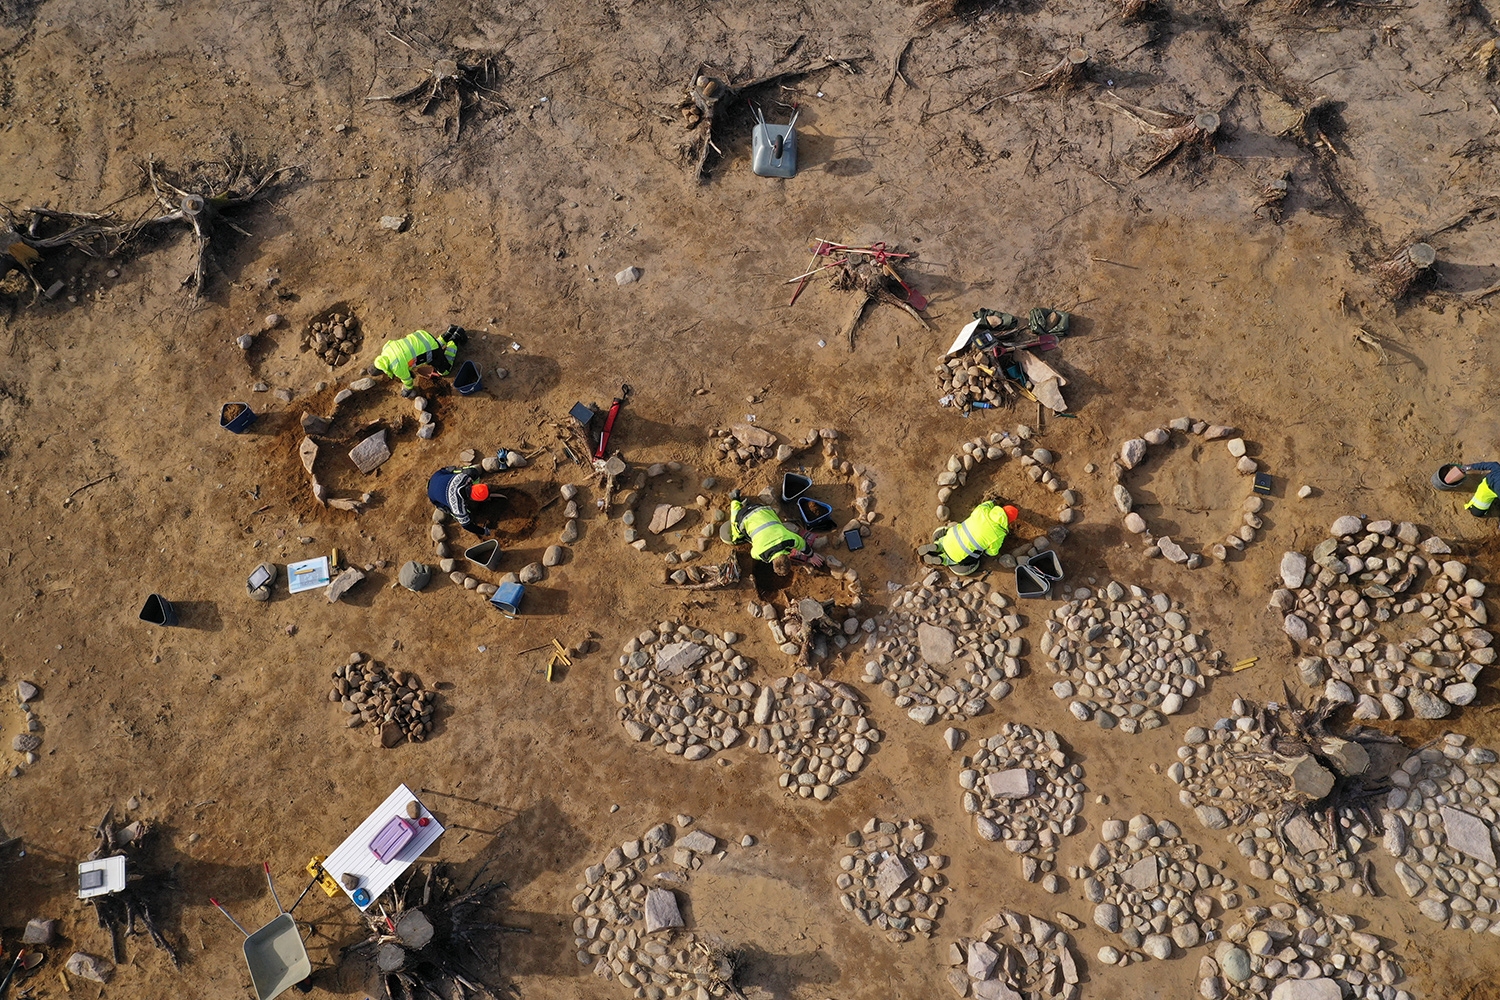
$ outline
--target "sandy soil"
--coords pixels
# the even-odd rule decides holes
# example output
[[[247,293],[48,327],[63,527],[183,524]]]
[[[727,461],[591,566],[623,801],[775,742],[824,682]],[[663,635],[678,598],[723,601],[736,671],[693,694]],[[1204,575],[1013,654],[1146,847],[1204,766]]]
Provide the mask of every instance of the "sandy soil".
[[[726,767],[682,763],[628,742],[616,720],[610,672],[622,641],[665,617],[743,633],[765,679],[787,668],[739,592],[683,594],[660,588],[661,562],[624,546],[618,519],[588,516],[573,552],[510,622],[441,578],[423,595],[389,588],[399,564],[429,554],[425,476],[467,447],[548,449],[509,480],[542,503],[585,474],[562,454],[553,426],[577,399],[606,403],[623,381],[635,387],[615,440],[633,464],[675,460],[732,484],[706,434],[747,415],[788,437],[830,425],[877,481],[879,521],[855,566],[873,606],[920,573],[911,551],[933,528],[933,480],[949,453],[974,433],[1030,423],[1084,501],[1085,518],[1061,549],[1074,580],[1132,582],[1173,594],[1233,659],[1261,655],[1167,728],[1134,738],[1073,721],[1035,656],[1011,697],[966,728],[982,736],[1009,717],[1057,728],[1086,767],[1088,829],[1063,843],[1060,865],[1083,864],[1100,820],[1144,810],[1178,820],[1235,878],[1250,879],[1241,858],[1184,816],[1164,769],[1185,726],[1212,723],[1236,695],[1277,698],[1295,660],[1264,606],[1282,550],[1309,547],[1344,512],[1415,520],[1444,534],[1487,580],[1500,566],[1493,530],[1426,485],[1438,461],[1495,458],[1493,301],[1471,297],[1496,281],[1494,89],[1468,55],[1496,33],[1483,6],[1343,7],[1296,14],[1272,5],[1172,3],[1131,24],[1104,5],[992,7],[918,28],[919,7],[853,3],[426,5],[12,1],[0,5],[0,204],[141,211],[146,158],[177,167],[241,150],[300,170],[216,239],[204,295],[192,299],[193,243],[175,235],[109,260],[57,254],[40,265],[39,281],[67,283],[57,300],[0,297],[0,478],[3,482],[0,675],[41,684],[42,760],[0,785],[0,824],[29,854],[1,871],[0,926],[56,915],[70,946],[108,956],[110,944],[69,886],[106,806],[160,823],[185,890],[163,927],[185,954],[180,972],[139,938],[106,995],[234,997],[248,989],[236,931],[206,904],[213,893],[247,923],[273,914],[255,865],[268,858],[285,892],[400,780],[420,789],[451,828],[438,855],[467,865],[489,860],[510,886],[508,921],[534,933],[504,938],[498,967],[526,996],[624,996],[573,961],[569,902],[583,867],[658,820],[685,811],[721,837],[757,836],[692,904],[696,920],[756,955],[753,986],[776,998],[935,996],[947,944],[1004,905],[1041,914],[1084,906],[1021,881],[1014,860],[974,838],[960,808],[953,754],[874,691],[868,709],[891,738],[865,774],[826,804],[782,796],[771,760],[744,753]],[[458,321],[476,332],[469,355],[512,373],[477,397],[438,396],[439,436],[420,442],[409,406],[384,385],[342,420],[406,419],[377,475],[338,483],[376,496],[362,517],[313,504],[295,454],[302,409],[322,411],[356,364],[332,373],[297,346],[304,324],[341,301],[363,320],[366,364],[384,338]],[[1112,510],[1108,466],[1121,440],[1181,414],[1239,426],[1278,484],[1261,541],[1225,565],[1191,571],[1145,559]],[[973,308],[1072,307],[1076,330],[1051,357],[1068,373],[1075,420],[939,409],[932,367]],[[935,827],[957,891],[935,939],[896,947],[846,917],[831,886],[841,835],[872,814],[917,816]],[[748,112],[734,108],[708,183],[696,184],[678,102],[700,61],[739,82],[825,55],[847,61],[753,92],[782,119],[800,103],[801,174],[787,183],[749,175]],[[851,350],[835,337],[850,300],[816,284],[790,309],[782,279],[799,271],[809,237],[890,240],[917,251],[932,332],[890,307],[870,310]],[[328,671],[356,649],[418,674],[443,692],[439,727],[430,742],[382,751],[324,700]],[[1489,936],[1437,931],[1398,895],[1355,908],[1402,953],[1417,996],[1495,997],[1500,954]],[[1174,452],[1136,476],[1181,531],[1206,543],[1233,520],[1244,486],[1212,447],[1201,462]],[[498,74],[454,142],[443,105],[425,117],[366,97],[398,90],[452,50],[495,55]],[[242,582],[257,561],[292,561],[335,548],[379,568],[340,605],[314,594],[250,603]],[[1223,115],[1217,155],[1138,175],[1153,146],[1104,102],[1111,93],[1134,106]],[[1088,996],[1192,996],[1197,957],[1101,972],[1093,926],[1078,933]],[[365,996],[362,970],[332,961],[360,932],[353,911],[315,894],[301,908],[323,995]],[[1369,265],[1417,236],[1437,248],[1440,288],[1398,306],[1380,296]],[[1274,97],[1303,109],[1324,95],[1336,102],[1331,151],[1276,136]],[[1079,88],[1003,100],[1081,39],[1094,58]],[[531,646],[592,632],[603,645],[550,685]],[[1500,700],[1490,686],[1450,724],[1491,747],[1500,741]],[[507,570],[536,558],[563,524],[555,503],[508,558]],[[183,628],[149,628],[135,617],[151,591],[178,603]],[[249,400],[262,417],[243,437],[215,426],[224,401]],[[1290,174],[1283,222],[1255,217],[1264,185]],[[233,342],[273,311],[288,321],[244,353]],[[1414,744],[1442,728],[1407,721],[1393,727]],[[34,981],[39,998],[64,995],[50,971]],[[858,686],[857,654],[830,671]],[[612,274],[633,264],[642,280],[617,288]],[[5,751],[22,715],[7,699]],[[384,215],[409,215],[405,232],[381,230]]]

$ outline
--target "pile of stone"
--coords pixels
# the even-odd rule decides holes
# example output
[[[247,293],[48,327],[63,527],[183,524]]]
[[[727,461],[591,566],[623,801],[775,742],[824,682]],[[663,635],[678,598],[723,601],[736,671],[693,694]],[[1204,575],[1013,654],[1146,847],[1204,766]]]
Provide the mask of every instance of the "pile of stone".
[[[1218,720],[1213,728],[1189,727],[1168,774],[1179,786],[1179,802],[1194,810],[1199,823],[1212,831],[1249,825],[1248,833],[1230,832],[1228,839],[1248,861],[1252,875],[1304,893],[1335,892],[1346,885],[1355,896],[1366,892],[1361,870],[1344,858],[1356,855],[1372,835],[1362,823],[1339,817],[1343,846],[1330,841],[1327,827],[1299,811],[1283,817],[1283,807],[1293,800],[1321,799],[1331,790],[1335,774],[1307,757],[1284,759],[1267,752],[1259,714],[1250,702],[1235,699],[1231,718]],[[1348,756],[1350,765],[1367,764],[1368,756],[1362,748],[1343,740],[1325,739],[1318,749],[1331,763]]]
[[[1022,670],[1023,639],[1018,635],[1025,620],[1011,609],[1011,600],[978,577],[954,577],[942,571],[933,571],[920,583],[893,596],[890,613],[868,635],[865,648],[875,656],[864,664],[864,682],[878,684],[912,720],[927,726],[941,720],[961,721],[984,712],[992,701],[1005,699]]]
[[[1355,719],[1398,718],[1409,711],[1420,719],[1441,719],[1477,697],[1476,680],[1484,665],[1494,663],[1493,635],[1482,627],[1488,624],[1483,582],[1468,577],[1468,566],[1450,557],[1451,549],[1440,537],[1426,537],[1412,522],[1368,521],[1348,514],[1333,522],[1331,536],[1315,546],[1310,559],[1298,552],[1286,552],[1281,564],[1282,588],[1274,591],[1269,608],[1283,617],[1284,632],[1294,641],[1319,650],[1301,660],[1298,668],[1304,684],[1321,688],[1329,700],[1354,704]],[[1409,638],[1391,643],[1380,636],[1381,625],[1402,616],[1420,616],[1424,627]]]
[[[789,678],[783,677],[760,689],[751,718],[760,728],[750,743],[761,754],[773,754],[784,770],[778,779],[779,786],[802,797],[825,801],[835,795],[835,789],[856,777],[883,736],[866,715],[859,693],[844,683],[815,680],[801,670]]]
[[[1123,443],[1115,467],[1117,481],[1113,491],[1114,501],[1124,520],[1127,530],[1142,537],[1148,557],[1162,556],[1172,562],[1195,568],[1202,564],[1203,555],[1187,550],[1180,541],[1175,541],[1169,536],[1153,537],[1148,523],[1134,508],[1134,500],[1124,483],[1125,473],[1139,466],[1145,459],[1151,446],[1166,445],[1174,432],[1184,438],[1199,437],[1206,441],[1224,440],[1230,457],[1236,460],[1238,472],[1249,477],[1258,471],[1258,463],[1246,455],[1247,443],[1232,428],[1186,417],[1174,418],[1166,427],[1158,427]],[[1242,524],[1220,543],[1213,544],[1208,551],[1217,561],[1227,560],[1229,551],[1241,551],[1256,540],[1258,531],[1263,527],[1263,499],[1252,491],[1242,504]]]
[[[948,882],[941,872],[948,858],[927,852],[933,836],[916,820],[891,822],[872,817],[861,831],[850,831],[844,843],[855,850],[839,860],[840,873],[835,878],[842,905],[864,924],[885,932],[892,943],[903,943],[918,935],[931,939],[947,900],[942,894]]]
[[[1394,986],[1406,978],[1400,964],[1376,935],[1357,930],[1355,919],[1343,914],[1325,914],[1308,905],[1295,906],[1282,902],[1268,907],[1247,906],[1235,922],[1227,926],[1213,956],[1201,957],[1197,976],[1199,995],[1207,1000],[1259,1000],[1267,997],[1276,1000],[1411,1000],[1410,994]]]
[[[752,467],[767,462],[784,462],[797,451],[791,445],[781,443],[775,433],[750,423],[734,423],[727,429],[720,428],[710,431],[709,435],[718,451],[728,460],[740,465]]]
[[[974,816],[976,831],[982,840],[1001,843],[1014,854],[1022,855],[1022,875],[1029,882],[1041,881],[1047,892],[1057,893],[1063,890],[1062,880],[1052,870],[1052,860],[1061,838],[1079,830],[1084,794],[1082,765],[1070,764],[1056,733],[1009,722],[1002,725],[1000,733],[982,742],[974,755],[960,758],[959,784],[964,791],[962,801],[965,813]]]
[[[638,997],[717,997],[734,995],[731,985],[732,973],[717,957],[714,951],[684,927],[680,900],[693,874],[709,857],[723,858],[717,838],[699,828],[678,837],[678,829],[666,821],[649,829],[640,839],[628,841],[610,850],[603,861],[586,869],[573,901],[576,959],[602,979],[614,980]],[[693,820],[680,815],[678,825],[685,829]]]
[[[333,669],[328,701],[339,705],[348,716],[346,727],[353,729],[368,723],[375,727],[375,738],[379,745],[390,749],[404,742],[422,742],[434,730],[433,718],[437,695],[435,690],[425,688],[415,675],[390,668],[357,651],[350,654],[347,662]]]
[[[1015,432],[993,433],[964,442],[959,453],[948,456],[945,470],[938,477],[936,517],[940,523],[947,522],[952,518],[948,502],[956,490],[966,485],[971,471],[987,462],[998,463],[1010,458],[1019,460],[1030,479],[1054,493],[1059,493],[1062,504],[1056,518],[1063,525],[1074,523],[1081,516],[1078,510],[1080,497],[1051,469],[1057,458],[1055,452],[1042,448],[1027,450],[1027,443],[1032,433],[1030,427],[1020,426]],[[959,511],[958,519],[966,518],[968,511]]]
[[[334,311],[312,322],[302,334],[300,347],[304,350],[311,350],[323,361],[331,367],[342,365],[357,353],[364,341],[360,321],[351,313],[337,311],[337,306]]]
[[[615,693],[620,721],[631,738],[694,762],[739,744],[751,726],[758,693],[757,685],[746,679],[754,664],[731,649],[740,637],[731,631],[715,637],[703,630],[668,621],[642,632],[625,643],[614,677],[618,683]]]
[[[1452,929],[1487,932],[1500,938],[1500,885],[1497,881],[1496,821],[1500,810],[1500,772],[1495,751],[1481,747],[1465,748],[1466,736],[1450,733],[1438,742],[1413,754],[1392,776],[1393,785],[1386,804],[1384,846],[1397,860],[1394,871],[1406,895],[1414,899],[1423,915]]]
[[[23,711],[25,718],[22,732],[13,737],[11,745],[14,752],[23,756],[26,765],[35,764],[39,759],[38,753],[42,740],[38,733],[41,729],[41,723],[35,713],[33,701],[39,697],[41,692],[38,686],[31,682],[23,680],[18,682],[16,690],[17,700]],[[11,768],[11,777],[18,777],[23,772],[17,764]]]
[[[1216,905],[1226,909],[1238,904],[1237,883],[1198,859],[1201,849],[1184,841],[1176,824],[1140,813],[1128,822],[1110,818],[1101,825],[1101,841],[1091,853],[1084,881],[1085,897],[1094,905],[1093,920],[1099,928],[1121,937],[1125,951],[1109,945],[1099,950],[1098,959],[1108,966],[1152,959],[1163,960],[1218,936],[1219,920],[1212,915]]]
[[[1003,911],[984,922],[977,937],[961,939],[950,946],[948,981],[959,997],[973,996],[977,1000],[1022,1000],[1027,997],[1042,1000],[1077,1000],[1081,992],[1079,967],[1072,950],[1073,942],[1067,932],[1036,916]]]
[[[860,620],[853,611],[840,609],[833,601],[823,602],[806,597],[782,611],[771,603],[750,602],[750,615],[766,621],[773,641],[783,654],[793,658],[802,668],[847,648],[856,641],[862,630],[868,637],[876,628],[874,619]]]
[[[1050,657],[1049,667],[1063,678],[1052,686],[1053,694],[1069,703],[1069,711],[1080,721],[1094,720],[1103,730],[1117,727],[1130,734],[1164,725],[1164,717],[1180,713],[1187,699],[1206,689],[1209,677],[1217,672],[1218,651],[1209,651],[1205,637],[1191,631],[1187,618],[1164,593],[1149,595],[1142,588],[1110,582],[1097,597],[1087,588],[1076,588],[1068,601],[1055,609],[1041,641],[1041,652]]]

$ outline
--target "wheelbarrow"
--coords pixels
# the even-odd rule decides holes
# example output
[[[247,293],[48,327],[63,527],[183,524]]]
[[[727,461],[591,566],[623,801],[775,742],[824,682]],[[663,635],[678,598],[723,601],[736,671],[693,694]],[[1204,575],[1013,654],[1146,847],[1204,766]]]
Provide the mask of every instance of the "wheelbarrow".
[[[262,863],[266,879],[279,911],[278,916],[254,932],[249,932],[214,898],[209,901],[226,916],[245,937],[243,952],[251,977],[257,1000],[271,1000],[293,986],[301,984],[311,975],[312,967],[300,932],[290,911],[283,910],[272,881],[268,863]],[[292,909],[306,896],[306,888]],[[317,882],[316,876],[308,888]]]

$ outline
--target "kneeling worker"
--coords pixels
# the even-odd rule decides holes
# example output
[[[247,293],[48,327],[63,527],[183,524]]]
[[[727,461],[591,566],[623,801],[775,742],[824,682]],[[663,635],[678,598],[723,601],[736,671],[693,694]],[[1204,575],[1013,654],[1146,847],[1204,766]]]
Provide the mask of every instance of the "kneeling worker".
[[[790,571],[790,557],[807,552],[807,542],[804,537],[782,523],[776,511],[769,506],[753,501],[743,501],[737,489],[731,496],[729,518],[721,532],[721,539],[732,545],[750,542],[752,559],[771,564],[777,576],[786,576]]]
[[[1486,517],[1499,512],[1491,510],[1495,500],[1500,497],[1500,463],[1490,462],[1480,462],[1471,464],[1445,466],[1440,473],[1442,483],[1448,488],[1457,489],[1471,473],[1484,473],[1485,477],[1478,485],[1473,495],[1464,507],[1475,517]]]
[[[441,336],[435,336],[424,330],[418,330],[398,340],[386,341],[374,364],[375,368],[389,377],[399,380],[403,384],[402,396],[408,398],[416,395],[415,380],[417,376],[447,375],[452,371],[459,348],[467,342],[466,330],[451,324]]]
[[[1010,529],[1019,519],[1019,510],[1010,504],[1002,506],[991,500],[986,500],[975,508],[964,522],[936,529],[933,536],[933,544],[921,546],[918,551],[926,564],[949,566],[956,575],[967,576],[978,572],[982,555],[997,556]]]
[[[474,466],[454,466],[442,468],[430,477],[427,491],[430,501],[437,507],[449,513],[461,527],[482,538],[488,536],[490,530],[481,525],[476,526],[469,508],[469,503],[480,503],[489,499],[490,494],[489,487],[483,483],[475,482],[472,474]]]

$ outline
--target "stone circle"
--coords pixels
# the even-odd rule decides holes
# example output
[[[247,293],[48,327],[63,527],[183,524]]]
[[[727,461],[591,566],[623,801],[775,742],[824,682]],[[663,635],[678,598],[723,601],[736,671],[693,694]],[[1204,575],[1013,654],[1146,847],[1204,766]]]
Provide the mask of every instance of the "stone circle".
[[[1195,811],[1198,822],[1211,831],[1249,826],[1247,833],[1232,831],[1226,837],[1248,861],[1252,875],[1304,893],[1333,892],[1346,886],[1353,895],[1363,895],[1366,887],[1354,863],[1343,859],[1338,844],[1329,842],[1327,828],[1300,812],[1283,819],[1282,810],[1294,781],[1274,768],[1263,751],[1265,735],[1255,705],[1236,698],[1229,718],[1219,720],[1212,728],[1191,727],[1167,774],[1179,787],[1179,802]],[[1340,834],[1349,858],[1360,852],[1371,836],[1363,824],[1340,819]]]
[[[587,868],[572,900],[574,941],[577,961],[603,980],[612,979],[637,995],[719,997],[737,995],[731,986],[733,970],[721,961],[714,948],[684,927],[680,902],[691,883],[692,876],[708,859],[724,857],[718,839],[700,828],[681,836],[669,821],[649,828],[642,837],[612,848],[602,861]]]
[[[1197,568],[1205,559],[1205,553],[1188,551],[1189,547],[1169,536],[1153,537],[1149,523],[1135,507],[1135,501],[1124,482],[1126,473],[1144,462],[1151,447],[1167,444],[1174,434],[1185,440],[1200,438],[1205,441],[1224,440],[1229,454],[1241,476],[1253,476],[1259,469],[1258,463],[1246,455],[1246,442],[1232,428],[1186,417],[1172,419],[1165,427],[1157,427],[1123,443],[1114,463],[1116,483],[1113,489],[1113,499],[1128,531],[1141,537],[1148,557],[1162,556],[1171,562]],[[1241,525],[1221,542],[1210,545],[1205,552],[1220,562],[1227,561],[1230,551],[1241,551],[1256,540],[1264,522],[1260,516],[1265,502],[1252,488],[1241,506]]]
[[[1500,885],[1497,881],[1495,826],[1500,809],[1500,772],[1495,751],[1481,747],[1465,748],[1466,736],[1453,733],[1411,755],[1392,775],[1393,786],[1386,801],[1384,847],[1397,859],[1394,872],[1406,896],[1415,900],[1422,915],[1451,929],[1487,932],[1500,938]]]
[[[1051,873],[1051,860],[1061,839],[1078,831],[1084,801],[1083,768],[1069,759],[1056,733],[1010,722],[1003,724],[998,734],[983,741],[973,756],[960,758],[959,785],[963,790],[962,803],[965,813],[974,817],[976,831],[981,840],[1001,843],[1013,853],[1024,856],[1022,872],[1027,881],[1041,881],[1049,891],[1062,891],[1060,880]]]
[[[1149,595],[1142,588],[1110,582],[1098,596],[1086,587],[1073,590],[1070,600],[1053,610],[1039,649],[1050,658],[1049,667],[1063,678],[1051,687],[1057,698],[1069,702],[1069,710],[1080,722],[1092,719],[1102,728],[1134,733],[1164,725],[1164,717],[1180,713],[1186,700],[1207,689],[1208,679],[1217,672],[1221,653],[1209,650],[1205,636],[1191,631],[1187,618],[1164,593]]]
[[[1330,701],[1353,704],[1354,719],[1398,718],[1409,712],[1421,719],[1441,719],[1478,696],[1476,681],[1484,666],[1495,661],[1481,581],[1469,577],[1466,564],[1450,557],[1450,547],[1435,535],[1424,539],[1415,524],[1382,520],[1364,522],[1350,514],[1335,521],[1330,536],[1313,549],[1310,560],[1300,553],[1287,553],[1282,562],[1282,586],[1273,593],[1268,607],[1283,618],[1283,630],[1294,641],[1319,652],[1301,659],[1297,669],[1304,684],[1319,688]],[[1397,642],[1382,638],[1398,626],[1397,616],[1418,616],[1421,631]]]
[[[690,761],[700,761],[745,744],[762,754],[774,754],[783,769],[778,786],[800,797],[823,801],[833,797],[836,788],[856,777],[883,734],[871,725],[858,692],[841,682],[819,682],[802,672],[759,685],[748,679],[755,664],[732,649],[741,637],[731,631],[715,637],[703,630],[665,621],[626,642],[615,674],[618,715],[629,737]]]
[[[1120,936],[1127,948],[1105,964],[1128,964],[1149,957],[1160,960],[1214,938],[1219,933],[1220,921],[1211,914],[1238,885],[1199,859],[1200,848],[1185,841],[1175,824],[1140,813],[1128,822],[1109,820],[1100,825],[1103,839],[1091,852],[1083,883],[1085,898],[1094,905],[1093,922],[1101,929]]]
[[[1077,1000],[1080,994],[1080,972],[1070,935],[1050,922],[1034,916],[1003,910],[984,923],[975,938],[961,938],[950,946],[948,960],[953,967],[948,974],[949,983],[960,997],[972,995],[977,1000],[1015,1000],[1020,997],[1044,997],[1050,1000]]]
[[[948,456],[944,471],[938,474],[936,518],[940,524],[967,517],[967,511],[950,512],[949,501],[957,490],[967,484],[970,473],[986,463],[995,464],[1011,459],[1019,460],[1029,478],[1053,493],[1059,494],[1060,505],[1057,515],[1058,525],[1074,525],[1081,517],[1079,495],[1068,487],[1052,468],[1058,457],[1055,452],[1044,448],[1030,449],[1026,440],[1010,432],[998,432],[964,441],[959,452]],[[1031,555],[1048,547],[1051,539],[1045,536],[1037,540],[1042,543],[1039,549],[1031,543],[1020,553],[1024,556]],[[1009,552],[1010,560],[1006,568],[1013,568],[1016,555]],[[1065,537],[1066,529],[1059,533]]]
[[[878,685],[914,721],[926,726],[941,720],[963,720],[983,713],[992,701],[1003,700],[1012,690],[1011,681],[1020,676],[1025,642],[1018,634],[1026,621],[1011,608],[1011,600],[979,578],[955,578],[944,572],[932,571],[919,583],[894,595],[889,614],[878,622],[866,641],[866,649],[875,656],[864,664],[864,682]]]
[[[840,872],[835,878],[842,905],[863,923],[885,932],[891,942],[901,944],[919,935],[931,939],[948,898],[942,895],[949,883],[941,871],[947,864],[947,857],[927,852],[933,837],[917,820],[883,821],[873,816],[860,831],[852,831],[844,842],[855,850],[840,859]]]

